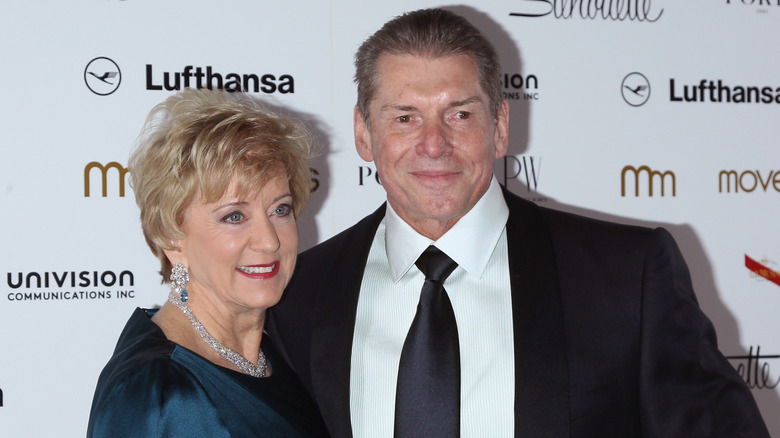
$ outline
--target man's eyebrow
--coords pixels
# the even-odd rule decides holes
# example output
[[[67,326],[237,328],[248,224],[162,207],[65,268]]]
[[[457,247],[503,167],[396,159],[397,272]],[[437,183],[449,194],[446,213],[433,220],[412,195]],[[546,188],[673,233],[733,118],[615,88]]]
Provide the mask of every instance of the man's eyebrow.
[[[449,104],[449,107],[453,108],[456,107],[464,106],[473,103],[479,103],[483,100],[478,96],[473,96],[460,100],[454,101]]]
[[[394,110],[398,111],[409,112],[417,111],[418,109],[415,105],[399,104],[388,104],[381,107],[380,111]],[[463,106],[474,103],[479,103],[483,100],[478,96],[473,96],[462,99],[450,102],[448,105],[449,108],[453,108]]]
[[[393,110],[406,112],[410,112],[415,111],[419,108],[413,105],[395,104],[388,104],[383,106],[382,105],[381,111]]]

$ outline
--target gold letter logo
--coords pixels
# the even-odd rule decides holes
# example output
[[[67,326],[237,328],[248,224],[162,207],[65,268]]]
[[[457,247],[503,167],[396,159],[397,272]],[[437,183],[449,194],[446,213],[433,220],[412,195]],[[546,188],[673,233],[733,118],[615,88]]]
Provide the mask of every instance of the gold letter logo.
[[[635,196],[639,197],[639,174],[644,171],[648,173],[648,193],[652,198],[653,194],[654,177],[660,177],[661,189],[661,196],[665,196],[665,181],[667,176],[671,176],[672,196],[676,196],[676,175],[671,171],[658,172],[645,165],[635,168],[630,165],[623,167],[621,174],[621,196],[625,197],[626,187],[626,173],[631,170],[634,174],[635,192]]]
[[[110,162],[104,166],[98,162],[94,161],[87,164],[84,170],[84,197],[90,197],[90,173],[92,169],[96,167],[100,169],[101,173],[102,193],[102,197],[107,197],[107,173],[110,168],[116,168],[119,178],[118,182],[119,184],[119,197],[125,197],[125,178],[128,170],[118,163],[116,162]]]

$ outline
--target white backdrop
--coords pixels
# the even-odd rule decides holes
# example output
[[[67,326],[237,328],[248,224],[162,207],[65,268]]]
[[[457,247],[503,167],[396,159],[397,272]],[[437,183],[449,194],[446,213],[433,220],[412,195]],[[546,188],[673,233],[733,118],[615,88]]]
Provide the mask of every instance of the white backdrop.
[[[0,437],[84,436],[95,381],[132,309],[162,304],[167,292],[159,283],[157,263],[143,241],[131,188],[122,186],[119,170],[107,167],[104,197],[101,166],[125,166],[130,148],[149,109],[174,91],[175,78],[209,70],[225,79],[253,75],[263,79],[255,95],[308,121],[317,136],[320,155],[312,164],[317,188],[300,224],[303,249],[329,237],[375,209],[384,198],[371,164],[362,162],[354,151],[351,121],[354,96],[352,57],[358,45],[386,20],[405,11],[441,3],[419,0],[401,0],[368,6],[361,0],[302,1],[88,0],[17,2],[0,4],[0,303]],[[780,436],[780,322],[775,318],[780,308],[779,165],[780,65],[776,47],[780,31],[780,7],[775,0],[708,0],[704,1],[638,0],[603,2],[613,10],[587,9],[594,2],[553,0],[473,0],[452,8],[471,19],[495,42],[503,60],[507,95],[512,105],[510,158],[495,165],[496,176],[512,190],[543,205],[620,222],[667,227],[677,239],[689,264],[700,302],[717,327],[721,348],[751,387],[773,435]]]

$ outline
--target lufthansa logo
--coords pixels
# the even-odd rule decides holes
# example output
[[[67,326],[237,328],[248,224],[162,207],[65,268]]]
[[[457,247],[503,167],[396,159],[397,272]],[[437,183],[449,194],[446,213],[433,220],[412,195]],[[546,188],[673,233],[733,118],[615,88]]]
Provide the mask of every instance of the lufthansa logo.
[[[634,72],[627,75],[623,80],[621,86],[622,95],[625,102],[632,106],[636,107],[644,105],[649,99],[651,90],[649,81],[642,73]]]
[[[118,65],[112,60],[106,57],[97,57],[90,61],[87,65],[84,71],[84,79],[87,87],[94,93],[101,96],[106,96],[115,92],[118,88],[121,82],[121,71]]]

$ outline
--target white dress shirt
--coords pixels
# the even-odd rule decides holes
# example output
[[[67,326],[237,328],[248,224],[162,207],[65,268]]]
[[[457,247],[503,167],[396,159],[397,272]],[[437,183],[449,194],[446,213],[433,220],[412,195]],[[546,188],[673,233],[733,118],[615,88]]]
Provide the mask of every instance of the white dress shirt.
[[[353,430],[355,437],[393,437],[396,384],[399,361],[402,347],[416,312],[424,276],[414,264],[419,256],[431,243],[457,262],[458,266],[444,283],[457,320],[461,360],[461,437],[511,437],[514,433],[514,348],[511,305],[511,294],[505,226],[509,213],[500,187],[494,177],[489,189],[473,208],[439,239],[434,242],[416,232],[398,216],[388,203],[386,215],[374,236],[362,282],[357,311],[351,361],[350,388],[350,407]]]

